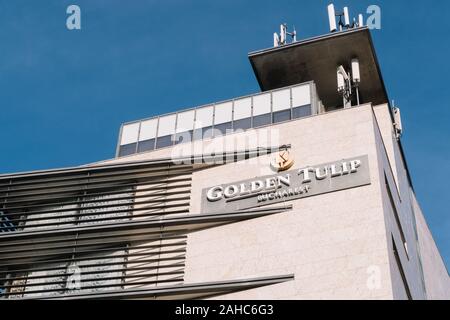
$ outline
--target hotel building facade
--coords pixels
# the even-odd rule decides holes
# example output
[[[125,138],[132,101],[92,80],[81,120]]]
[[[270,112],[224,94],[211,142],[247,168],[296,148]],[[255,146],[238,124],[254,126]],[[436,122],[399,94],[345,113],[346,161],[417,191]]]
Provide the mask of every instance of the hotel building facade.
[[[261,89],[258,93],[121,125],[115,158],[79,167],[0,175],[0,299],[408,299],[450,299],[449,275],[416,198],[401,142],[402,131],[398,109],[390,104],[368,27],[358,27],[251,53],[249,59]],[[336,68],[341,65],[348,69],[356,57],[359,62],[360,82],[346,104],[336,87]]]

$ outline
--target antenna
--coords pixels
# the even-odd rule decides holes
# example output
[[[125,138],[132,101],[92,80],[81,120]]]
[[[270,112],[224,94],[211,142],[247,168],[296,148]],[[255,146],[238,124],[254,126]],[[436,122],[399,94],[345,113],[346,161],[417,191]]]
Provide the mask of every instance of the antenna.
[[[398,141],[401,137],[403,133],[403,132],[400,109],[394,105],[394,100],[392,100],[392,108],[394,115],[394,124],[395,134]]]
[[[361,80],[360,75],[359,59],[355,58],[351,60],[352,75],[352,79],[355,87],[356,95],[356,100],[358,106],[360,104],[359,93],[359,84]]]
[[[287,38],[288,34],[291,38],[293,43],[297,41],[296,35],[297,37],[297,31],[296,33],[295,26],[293,32],[288,32],[287,29],[287,24],[285,23],[280,25],[280,34],[274,33],[273,35],[273,39],[274,47],[276,47],[287,44]]]
[[[360,14],[358,16],[358,27],[360,27],[364,26],[363,16],[364,15]]]
[[[337,87],[338,93],[342,94],[343,98],[343,104],[344,108],[352,107],[351,106],[351,82],[349,77],[347,73],[342,65],[339,65],[337,69]]]
[[[342,95],[343,99],[343,104],[344,108],[352,107],[352,101],[353,93],[356,92],[356,105],[360,105],[359,90],[359,86],[361,81],[360,68],[358,57],[351,60],[351,73],[345,70],[344,65],[339,65],[337,68],[337,92]]]
[[[280,44],[282,44],[282,45],[286,43],[286,24],[281,24],[280,27]]]
[[[341,64],[337,69],[337,77],[338,91],[339,93],[343,93],[345,90],[347,86],[346,83],[349,79],[348,75],[343,66]]]
[[[359,60],[356,58],[355,58],[351,60],[352,74],[352,79],[354,83],[358,83],[359,85],[360,79],[360,75]]]
[[[329,21],[330,32],[337,32],[337,26],[339,26],[339,31],[341,31],[345,28],[347,29],[359,27],[363,26],[363,18],[362,14],[358,14],[358,23],[356,23],[356,19],[354,17],[352,25],[350,22],[349,10],[348,7],[344,7],[342,12],[336,13],[335,9],[334,4],[329,4],[327,8]],[[336,17],[339,17],[339,21],[337,25],[336,21]]]
[[[273,35],[274,39],[273,37],[274,43],[274,47],[278,47],[280,43],[280,41],[279,37],[277,33],[274,33]]]
[[[329,5],[328,6],[328,12],[329,22],[330,32],[334,32],[337,31],[336,18],[335,10],[334,5],[335,4],[331,4]]]
[[[343,9],[344,21],[344,26],[347,28],[351,27],[350,26],[350,21],[348,7],[344,7]]]

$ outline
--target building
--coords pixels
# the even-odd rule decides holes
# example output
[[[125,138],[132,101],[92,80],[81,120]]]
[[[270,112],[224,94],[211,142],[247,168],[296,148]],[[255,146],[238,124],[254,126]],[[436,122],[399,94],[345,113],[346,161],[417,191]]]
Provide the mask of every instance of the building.
[[[368,27],[360,26],[251,53],[249,58],[261,89],[260,93],[121,125],[116,158],[80,167],[0,175],[0,296],[4,299],[99,299],[103,298],[138,299],[177,299],[192,298],[225,299],[450,299],[450,282],[448,273],[416,199],[401,142],[400,112],[390,104]],[[336,69],[340,77],[336,87]]]

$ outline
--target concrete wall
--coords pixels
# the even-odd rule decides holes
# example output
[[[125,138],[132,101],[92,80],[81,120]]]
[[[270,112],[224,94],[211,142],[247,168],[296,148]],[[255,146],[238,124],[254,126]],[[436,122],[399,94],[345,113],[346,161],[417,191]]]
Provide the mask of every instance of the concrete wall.
[[[422,259],[421,259],[427,296],[428,299],[450,299],[450,278],[444,262],[441,256],[419,205],[413,192],[411,192],[411,197],[416,218],[417,224],[419,251],[420,250],[421,255]]]
[[[282,299],[391,299],[392,295],[384,217],[382,208],[373,123],[373,116],[370,104],[362,107],[334,112],[273,126],[271,130],[278,131],[280,144],[292,144],[291,152],[296,160],[295,168],[318,164],[368,153],[372,185],[292,201],[294,209],[288,212],[197,232],[189,235],[185,283],[224,280],[295,273],[295,280],[281,284],[225,295],[217,298],[248,299],[271,298]],[[200,211],[201,189],[210,186],[259,176],[270,172],[269,157],[259,157],[260,162],[255,164],[250,160],[194,172],[191,212]]]
[[[375,119],[375,135],[379,152],[380,174],[380,178],[386,225],[388,249],[393,285],[393,293],[394,299],[408,299],[407,290],[409,290],[412,299],[426,299],[423,278],[419,263],[420,258],[417,251],[417,246],[414,215],[412,209],[409,194],[410,190],[410,186],[407,175],[393,130],[392,122],[387,104],[374,107]],[[399,264],[394,254],[394,242],[398,253]],[[402,279],[401,270],[402,270],[406,279]],[[390,189],[392,201],[388,194]],[[385,177],[387,178],[387,189]]]
[[[413,299],[423,299],[445,295],[448,291],[448,285],[438,286],[439,279],[444,279],[442,266],[436,257],[437,250],[421,220],[418,235],[415,227],[417,218],[413,211],[409,184],[399,148],[392,131],[392,122],[389,116],[387,105],[373,107],[369,104],[360,107],[336,111],[219,138],[172,147],[113,160],[115,162],[162,158],[234,149],[242,150],[264,145],[271,146],[291,144],[291,150],[296,162],[293,169],[367,154],[369,158],[371,185],[291,201],[293,211],[204,230],[189,234],[185,274],[185,283],[231,280],[277,275],[294,274],[296,279],[280,284],[219,296],[223,299],[406,299],[405,286],[393,253],[392,236],[398,249],[400,262]],[[272,173],[269,164],[270,155],[206,169],[199,169],[193,172],[190,213],[201,213],[201,189],[215,185],[242,180]],[[407,248],[404,246],[394,211],[398,213]],[[385,173],[393,197],[394,207],[389,199],[385,182]],[[423,261],[423,273],[419,252],[422,252]]]
[[[376,121],[381,131],[375,134],[379,141],[378,146],[380,150],[380,166],[388,177],[389,187],[392,191],[395,205],[406,242],[406,249],[402,242],[398,225],[395,220],[391,204],[388,198],[386,188],[382,188],[383,192],[383,204],[386,215],[386,224],[392,277],[394,293],[394,299],[406,299],[404,284],[393,253],[392,236],[393,236],[399,255],[401,265],[404,270],[407,283],[413,299],[424,299],[449,298],[450,285],[447,271],[420,209],[416,200],[409,181],[405,164],[401,152],[400,147],[393,130],[392,122],[387,104],[373,107],[376,115]],[[387,152],[382,152],[383,148]]]

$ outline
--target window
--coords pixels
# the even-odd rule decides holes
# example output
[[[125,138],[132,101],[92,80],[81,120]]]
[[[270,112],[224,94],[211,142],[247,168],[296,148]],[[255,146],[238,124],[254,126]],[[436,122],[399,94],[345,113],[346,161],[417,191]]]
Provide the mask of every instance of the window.
[[[300,118],[312,115],[311,105],[303,105],[305,106],[295,107],[292,110],[292,117],[293,119]]]
[[[193,130],[188,131],[179,133],[176,133],[175,138],[175,144],[191,142],[193,141]]]
[[[165,116],[159,118],[158,129],[156,143],[156,149],[165,147],[170,146],[173,144],[173,139],[175,131],[176,115],[174,114],[172,115]]]
[[[19,175],[10,175],[0,178],[0,185],[9,186],[9,191],[3,194],[4,200],[0,209],[0,230],[7,233],[1,233],[2,249],[0,253],[0,300],[12,298],[54,297],[61,294],[98,293],[108,290],[136,289],[183,282],[186,235],[178,234],[167,237],[167,233],[154,232],[143,226],[138,229],[127,225],[132,219],[136,222],[175,215],[189,210],[189,200],[184,196],[190,189],[190,183],[193,167],[187,164],[174,167],[169,160],[161,162],[122,164],[118,166],[96,166],[71,170],[56,170]],[[23,192],[23,184],[32,186],[40,192]],[[30,234],[30,241],[21,241],[23,231]]]
[[[291,119],[291,110],[283,110],[285,111],[281,111],[275,112],[273,114],[273,123],[276,123],[286,121]]]
[[[122,145],[126,145],[137,142],[138,138],[140,123],[133,123],[131,124],[127,124],[122,127],[122,134],[120,144]]]
[[[125,156],[136,153],[136,149],[137,145],[140,123],[133,123],[131,124],[127,124],[122,127],[122,131],[119,148],[119,156]]]
[[[310,85],[303,85],[301,86],[292,88],[292,105],[293,107],[297,107],[311,104],[310,87]]]
[[[195,110],[191,110],[184,112],[178,113],[177,118],[177,124],[175,140],[175,144],[182,143],[190,142],[192,141],[192,137],[194,124],[195,114]]]
[[[172,145],[172,135],[168,135],[166,136],[158,137],[156,143],[156,149],[157,149],[170,146]]]
[[[196,119],[194,127],[195,129],[194,131],[194,135],[193,139],[195,140],[200,139],[211,138],[212,136],[213,113],[213,108],[214,107],[211,106],[202,108],[196,110]]]
[[[241,99],[234,101],[234,119],[233,126],[234,130],[239,130],[239,129],[243,130],[251,128],[252,124],[251,123],[252,103],[252,99],[250,98],[243,98],[245,99]]]
[[[311,116],[315,110],[312,104],[312,97],[311,88],[316,89],[309,83],[292,87],[265,92],[248,97],[243,97],[238,99],[200,107],[161,117],[123,125],[117,153],[120,157],[184,143],[225,135],[233,132],[262,127],[295,119]]]
[[[270,114],[266,114],[255,116],[253,118],[253,127],[258,127],[266,125],[271,123],[271,114],[269,113]]]
[[[246,119],[235,120],[233,124],[234,130],[244,130],[248,129],[252,127],[251,118],[244,118]]]
[[[132,144],[122,145],[119,148],[119,157],[130,155],[136,153],[136,149],[137,143],[130,143]]]
[[[304,86],[296,87],[292,88],[292,118],[295,119],[304,117],[312,115],[311,101],[310,92],[310,85],[302,85]]]
[[[253,97],[253,127],[257,127],[269,124],[271,123],[271,98],[269,92],[268,94],[264,94]]]
[[[0,233],[3,232],[9,232],[16,231],[15,225],[11,222],[9,218],[1,211],[0,212]]]
[[[289,120],[291,119],[291,112],[290,108],[291,102],[290,93],[290,89],[284,89],[286,90],[275,91],[272,95],[272,99],[273,123],[276,123]]]
[[[201,130],[201,133],[202,139],[212,138],[213,136],[213,127],[211,126],[207,126],[209,127],[205,127],[199,130]]]
[[[227,103],[218,104],[215,106],[214,123],[214,129],[219,131],[220,134],[224,135],[231,132],[232,130],[232,102],[225,102]]]
[[[138,146],[138,152],[142,152],[154,150],[155,148],[155,139],[153,138],[154,139],[150,139],[143,141],[139,141]]]
[[[155,147],[156,134],[158,122],[158,119],[152,119],[141,122],[141,124],[138,142],[138,152],[141,152],[153,150]]]

